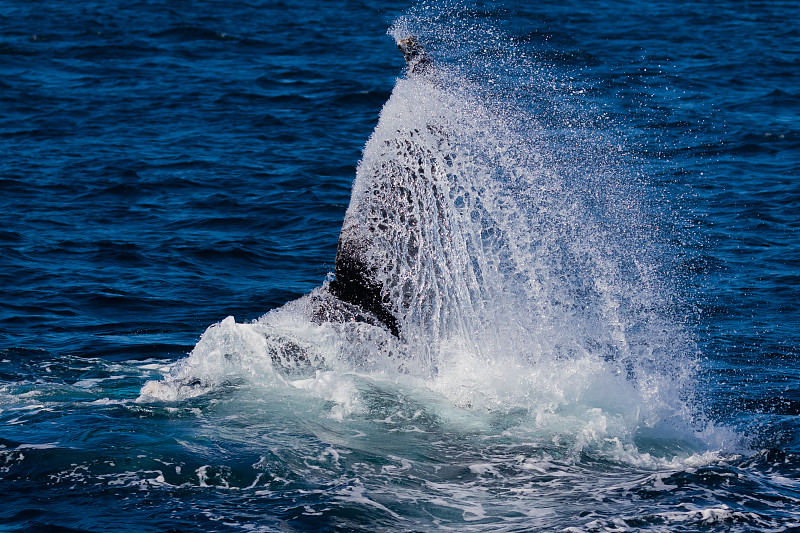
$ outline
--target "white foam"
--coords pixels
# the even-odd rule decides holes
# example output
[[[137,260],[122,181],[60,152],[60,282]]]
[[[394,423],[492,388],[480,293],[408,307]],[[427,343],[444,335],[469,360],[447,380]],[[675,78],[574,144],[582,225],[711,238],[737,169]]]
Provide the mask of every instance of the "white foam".
[[[50,443],[30,444],[21,444],[14,449],[18,450],[33,449],[39,450],[50,449],[56,449],[60,447],[58,441]]]
[[[323,399],[336,402],[330,411],[330,417],[337,420],[341,420],[363,410],[359,396],[359,392],[353,380],[351,375],[343,374],[336,372],[325,372],[317,371],[316,376],[312,378],[294,381],[290,384],[297,388],[304,389]]]

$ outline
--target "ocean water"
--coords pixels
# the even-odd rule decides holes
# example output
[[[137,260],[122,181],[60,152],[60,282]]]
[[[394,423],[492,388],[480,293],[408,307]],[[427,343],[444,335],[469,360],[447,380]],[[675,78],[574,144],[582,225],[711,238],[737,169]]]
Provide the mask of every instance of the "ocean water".
[[[800,53],[799,6],[790,1],[650,2],[595,0],[517,5],[510,2],[322,3],[182,1],[10,2],[0,7],[0,531],[799,531],[800,523]],[[340,230],[346,220],[365,235],[365,245],[399,326],[398,336],[376,322],[320,319],[313,308],[332,280]],[[415,35],[432,61],[424,72],[407,72],[396,42]]]

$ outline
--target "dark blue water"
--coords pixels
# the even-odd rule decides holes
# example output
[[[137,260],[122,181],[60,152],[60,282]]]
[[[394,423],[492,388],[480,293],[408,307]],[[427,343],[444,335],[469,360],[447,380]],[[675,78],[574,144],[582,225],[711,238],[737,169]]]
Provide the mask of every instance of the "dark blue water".
[[[167,2],[3,2],[0,6],[0,489],[0,529],[12,531],[352,531],[791,531],[800,528],[800,53],[799,7],[793,2],[639,2],[617,1],[449,4],[225,2],[202,0]],[[412,361],[424,345],[428,367],[345,361],[363,348],[283,314],[269,314],[262,328],[294,328],[335,362],[309,375],[289,376],[247,351],[249,330],[230,321],[202,333],[231,314],[242,325],[321,286],[333,271],[338,237],[360,159],[373,153],[368,142],[390,97],[381,122],[400,131],[403,98],[425,107],[428,121],[457,126],[449,137],[464,167],[452,178],[469,193],[479,223],[495,222],[477,238],[465,223],[456,237],[493,244],[499,251],[464,246],[461,256],[428,257],[437,273],[501,256],[496,279],[485,274],[470,290],[495,295],[467,317],[453,286],[450,312],[469,323],[475,346],[448,348],[451,336],[419,336],[402,354]],[[442,72],[430,86],[405,85],[404,63],[388,28],[417,34]],[[158,384],[172,367],[172,377],[214,381],[207,389],[143,389],[148,380]],[[462,208],[464,195],[453,199],[452,214]]]

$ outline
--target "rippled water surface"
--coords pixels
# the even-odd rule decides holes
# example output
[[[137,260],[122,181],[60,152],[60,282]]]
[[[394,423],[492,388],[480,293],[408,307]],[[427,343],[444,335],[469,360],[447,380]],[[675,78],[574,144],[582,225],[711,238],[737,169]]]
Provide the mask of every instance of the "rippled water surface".
[[[4,2],[0,7],[0,460],[0,530],[21,531],[790,531],[800,529],[800,51],[799,8],[795,2],[546,2],[523,6],[508,2],[395,3],[170,2]],[[398,309],[399,336],[367,323],[309,320],[309,299],[327,288],[352,192],[351,219],[372,223],[359,201],[384,213],[375,252],[388,266],[380,274]],[[424,75],[407,74],[395,41],[412,33],[423,43],[435,67]],[[394,188],[372,185],[389,172]]]

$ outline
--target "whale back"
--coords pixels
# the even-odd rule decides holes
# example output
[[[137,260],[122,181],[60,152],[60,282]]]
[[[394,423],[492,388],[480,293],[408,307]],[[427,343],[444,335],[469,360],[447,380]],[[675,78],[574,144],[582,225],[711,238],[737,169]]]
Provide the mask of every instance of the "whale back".
[[[466,283],[476,277],[475,268],[465,260],[468,243],[464,242],[466,232],[452,231],[459,223],[458,208],[454,203],[460,196],[456,175],[458,166],[454,133],[448,119],[451,96],[438,87],[432,63],[415,41],[404,40],[399,43],[408,63],[407,78],[399,80],[391,97],[383,109],[379,123],[367,144],[354,181],[351,199],[341,230],[335,266],[335,278],[328,287],[334,296],[370,312],[396,335],[407,341],[417,338],[439,339],[443,331],[453,329],[453,319],[476,314],[458,312],[460,306],[473,304],[471,294],[463,294],[467,287],[478,287],[479,283]]]

